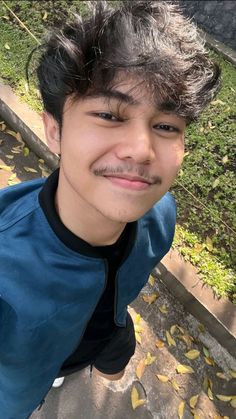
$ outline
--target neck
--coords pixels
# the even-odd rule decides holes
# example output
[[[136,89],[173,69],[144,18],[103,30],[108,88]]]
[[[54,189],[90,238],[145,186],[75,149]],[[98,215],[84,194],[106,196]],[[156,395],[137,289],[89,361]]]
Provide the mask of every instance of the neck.
[[[64,226],[77,236],[93,246],[103,246],[113,244],[118,240],[126,225],[126,223],[116,222],[107,218],[88,203],[81,198],[77,193],[77,196],[65,182],[60,181],[61,172],[60,170],[58,186],[55,199],[56,210]]]

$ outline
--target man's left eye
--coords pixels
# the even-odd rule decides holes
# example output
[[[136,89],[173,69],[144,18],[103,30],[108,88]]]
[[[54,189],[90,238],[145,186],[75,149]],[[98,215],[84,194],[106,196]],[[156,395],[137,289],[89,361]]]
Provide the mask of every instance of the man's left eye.
[[[177,132],[179,131],[178,128],[175,127],[167,124],[160,124],[156,125],[156,128],[159,129],[169,132]]]
[[[99,118],[109,121],[119,121],[120,119],[114,115],[110,113],[102,112],[96,114]]]

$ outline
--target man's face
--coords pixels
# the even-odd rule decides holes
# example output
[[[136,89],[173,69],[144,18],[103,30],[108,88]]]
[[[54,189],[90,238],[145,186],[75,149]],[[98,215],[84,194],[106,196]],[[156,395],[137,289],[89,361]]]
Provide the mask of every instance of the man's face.
[[[117,84],[114,89],[98,97],[89,96],[84,99],[73,102],[70,98],[66,101],[64,109],[61,141],[54,144],[53,151],[61,155],[59,182],[64,182],[63,189],[69,188],[71,192],[67,195],[74,198],[70,205],[81,207],[93,212],[101,214],[107,219],[119,222],[128,222],[136,220],[146,213],[168,190],[176,176],[183,159],[185,120],[173,114],[169,114],[158,111],[150,102],[148,92],[143,88],[130,93],[134,83],[130,81]]]

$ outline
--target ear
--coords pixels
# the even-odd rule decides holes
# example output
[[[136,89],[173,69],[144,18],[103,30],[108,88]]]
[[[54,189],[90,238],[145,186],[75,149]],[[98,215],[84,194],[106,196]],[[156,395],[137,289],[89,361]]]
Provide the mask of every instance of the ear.
[[[49,148],[53,153],[60,154],[60,150],[61,146],[60,141],[60,134],[59,125],[58,123],[52,115],[47,112],[44,111],[42,114],[42,118],[44,127],[45,134],[47,142]]]

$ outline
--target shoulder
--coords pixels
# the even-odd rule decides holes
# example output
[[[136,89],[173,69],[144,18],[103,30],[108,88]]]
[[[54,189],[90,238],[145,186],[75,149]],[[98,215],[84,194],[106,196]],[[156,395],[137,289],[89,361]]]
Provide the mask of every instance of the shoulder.
[[[38,194],[42,187],[45,181],[46,180],[41,178],[35,180],[23,182],[19,184],[12,186],[7,187],[0,190],[0,231],[1,231],[23,218],[39,206],[38,199]]]
[[[156,247],[162,250],[163,255],[168,251],[172,243],[174,235],[175,230],[176,218],[176,205],[174,197],[168,192],[139,220],[140,229],[141,235],[148,237],[148,241],[154,249]]]

